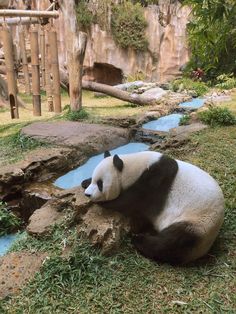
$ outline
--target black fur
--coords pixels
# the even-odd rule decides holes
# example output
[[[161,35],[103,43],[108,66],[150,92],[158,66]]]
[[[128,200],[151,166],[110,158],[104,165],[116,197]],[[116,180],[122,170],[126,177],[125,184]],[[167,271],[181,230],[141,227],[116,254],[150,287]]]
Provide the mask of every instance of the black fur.
[[[171,225],[155,235],[147,234],[140,234],[133,237],[133,243],[137,250],[144,256],[157,261],[163,262],[167,262],[173,265],[182,264],[186,262],[193,246],[197,244],[197,243],[200,238],[196,232],[195,233],[194,228],[191,223],[185,222],[179,222]]]
[[[82,188],[86,189],[91,183],[92,179],[93,178],[90,178],[83,180],[81,184]]]
[[[104,207],[118,211],[134,219],[137,219],[146,223],[146,220],[152,222],[164,208],[167,197],[178,170],[178,165],[175,160],[163,155],[158,162],[154,163],[150,168],[146,169],[137,181],[130,187],[126,190],[122,191],[118,198],[111,201],[101,202],[100,204]]]
[[[122,159],[120,159],[118,155],[114,155],[113,160],[114,167],[119,171],[121,172],[123,168],[123,163]]]
[[[97,181],[97,185],[100,192],[102,192],[103,188],[103,181],[101,179]]]

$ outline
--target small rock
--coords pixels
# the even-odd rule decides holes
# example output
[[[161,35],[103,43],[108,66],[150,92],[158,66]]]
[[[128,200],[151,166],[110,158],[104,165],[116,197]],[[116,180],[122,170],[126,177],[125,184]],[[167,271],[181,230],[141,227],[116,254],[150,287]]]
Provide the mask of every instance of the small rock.
[[[116,212],[105,209],[97,205],[93,205],[82,218],[82,223],[78,225],[77,229],[79,233],[85,234],[93,245],[99,247],[104,254],[109,254],[117,250],[120,244],[122,238],[124,234],[128,233],[130,229],[128,220],[120,214]]]
[[[58,223],[62,222],[66,215],[64,211],[59,211],[61,205],[60,201],[56,200],[57,201],[50,201],[40,208],[34,211],[34,213],[30,216],[29,221],[29,223],[26,229],[29,234],[40,235],[46,234],[46,233],[50,232],[53,227],[56,223]]]
[[[149,99],[149,101],[161,99],[160,98],[167,94],[167,91],[163,90],[162,88],[156,87],[154,88],[152,88],[146,91],[141,95],[146,97],[145,98]]]

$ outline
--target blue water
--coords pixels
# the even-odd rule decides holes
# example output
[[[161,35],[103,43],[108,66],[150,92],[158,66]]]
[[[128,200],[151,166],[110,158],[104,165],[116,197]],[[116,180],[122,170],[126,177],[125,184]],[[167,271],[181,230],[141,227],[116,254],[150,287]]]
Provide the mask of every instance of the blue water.
[[[94,169],[99,163],[103,158],[103,154],[99,154],[90,158],[86,163],[79,167],[58,178],[54,183],[55,186],[65,189],[74,188],[72,187],[80,186],[83,180],[91,177]],[[117,154],[126,154],[138,152],[145,151],[149,149],[149,145],[142,143],[130,143],[125,145],[124,145],[110,151],[112,155]]]
[[[0,238],[0,256],[6,255],[5,254],[10,248],[13,243],[14,243],[18,236],[18,234],[10,234],[2,236]]]
[[[179,107],[183,108],[196,109],[197,109],[203,106],[205,101],[205,99],[199,98],[193,98],[191,101],[183,102],[179,104]]]
[[[151,121],[146,123],[142,125],[142,128],[157,131],[168,131],[172,128],[179,126],[179,124],[180,120],[183,115],[181,114],[169,114],[171,115],[164,116],[156,120]]]

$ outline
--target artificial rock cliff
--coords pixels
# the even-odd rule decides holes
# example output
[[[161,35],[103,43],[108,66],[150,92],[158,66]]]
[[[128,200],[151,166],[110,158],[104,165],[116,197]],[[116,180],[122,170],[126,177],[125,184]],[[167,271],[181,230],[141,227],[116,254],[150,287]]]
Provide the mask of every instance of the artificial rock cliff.
[[[116,45],[114,40],[110,31],[101,29],[98,24],[92,24],[88,36],[88,40],[84,63],[86,79],[92,80],[113,85],[121,82],[124,77],[129,76],[135,77],[138,73],[144,76],[146,80],[164,82],[176,77],[180,74],[180,68],[185,65],[189,58],[189,52],[186,39],[186,25],[188,21],[190,11],[188,7],[182,7],[178,1],[163,0],[159,0],[159,5],[150,5],[144,9],[144,14],[148,24],[146,31],[146,35],[149,45],[148,50],[144,52],[138,52],[133,49],[123,49]],[[59,58],[61,67],[66,66],[67,59],[66,55],[65,38],[65,29],[67,26],[61,13],[59,19],[54,22],[58,32]],[[33,0],[33,8],[40,9],[46,9],[50,3],[48,0]],[[93,0],[93,3],[99,3],[99,0]]]

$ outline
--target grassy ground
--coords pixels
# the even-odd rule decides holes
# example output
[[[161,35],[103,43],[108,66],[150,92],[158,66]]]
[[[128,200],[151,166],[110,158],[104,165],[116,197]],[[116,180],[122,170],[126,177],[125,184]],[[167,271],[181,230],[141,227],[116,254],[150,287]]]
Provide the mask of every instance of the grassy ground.
[[[180,148],[167,152],[173,156],[194,163],[209,172],[221,184],[226,200],[226,212],[225,221],[217,241],[207,257],[187,267],[174,267],[154,263],[136,254],[129,242],[129,239],[124,239],[124,243],[118,254],[111,257],[105,257],[100,255],[98,250],[93,249],[77,237],[76,230],[72,227],[67,229],[66,224],[56,227],[51,235],[43,239],[36,239],[28,236],[19,243],[17,249],[40,250],[50,252],[51,256],[44,264],[40,272],[22,291],[19,295],[0,303],[0,313],[28,313],[32,314],[57,313],[128,313],[227,313],[232,314],[236,312],[236,251],[235,247],[236,239],[236,218],[235,214],[236,206],[236,126],[231,127],[211,128],[194,135],[188,144]],[[72,248],[71,254],[65,258],[60,257],[65,243]]]
[[[45,93],[41,93],[42,105],[42,117],[37,117],[33,116],[32,109],[32,101],[31,96],[21,93],[20,96],[27,106],[24,108],[20,108],[19,112],[20,116],[19,120],[11,119],[9,110],[4,108],[0,110],[0,166],[6,164],[14,162],[23,159],[26,153],[45,144],[41,142],[26,139],[20,136],[20,131],[23,126],[36,121],[49,121],[62,120],[66,119],[66,111],[63,111],[60,115],[56,115],[52,112],[48,112]],[[131,116],[139,114],[149,109],[149,107],[138,107],[132,104],[126,103],[120,100],[109,97],[94,97],[94,93],[85,91],[83,93],[83,107],[88,114],[88,120],[99,121],[99,117],[114,116]],[[69,97],[64,91],[62,94],[62,107],[64,108],[69,102]]]

